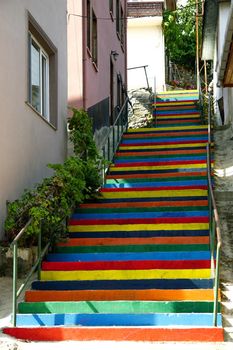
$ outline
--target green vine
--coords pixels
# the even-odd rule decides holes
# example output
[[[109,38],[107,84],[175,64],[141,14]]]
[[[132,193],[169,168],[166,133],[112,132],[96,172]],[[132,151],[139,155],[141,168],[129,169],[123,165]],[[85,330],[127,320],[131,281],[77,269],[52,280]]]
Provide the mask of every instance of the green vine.
[[[27,229],[24,235],[20,241],[20,245],[27,247],[36,244],[41,223],[42,223],[43,237],[44,243],[50,240],[60,240],[66,233],[66,220],[71,214],[75,207],[87,199],[95,195],[97,190],[101,184],[101,180],[100,171],[102,162],[93,139],[92,126],[90,119],[85,111],[73,109],[73,115],[68,122],[68,127],[70,131],[70,139],[73,143],[74,155],[70,157],[62,164],[50,164],[47,166],[55,171],[52,177],[46,178],[32,190],[26,190],[20,198],[12,202],[8,206],[8,212],[5,224],[5,230],[7,239],[10,243],[15,237],[21,228],[32,218],[32,223]]]

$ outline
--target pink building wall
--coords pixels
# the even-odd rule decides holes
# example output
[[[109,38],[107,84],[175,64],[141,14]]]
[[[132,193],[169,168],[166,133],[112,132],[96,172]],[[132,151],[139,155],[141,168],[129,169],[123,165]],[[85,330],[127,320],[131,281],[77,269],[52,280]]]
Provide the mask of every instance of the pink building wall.
[[[85,50],[86,58],[86,74],[87,96],[86,104],[88,108],[109,95],[110,81],[110,57],[111,51],[116,51],[119,55],[114,63],[116,73],[120,72],[124,82],[126,78],[125,69],[126,65],[125,60],[126,52],[125,48],[123,50],[119,39],[116,32],[116,20],[112,21],[109,12],[109,1],[107,0],[102,1],[96,0],[92,2],[97,18],[109,18],[109,20],[101,19],[98,20],[99,31],[98,36],[99,42],[98,73],[97,73],[87,52]],[[125,1],[120,1],[124,10],[125,8]],[[114,19],[116,16],[114,12]]]
[[[116,8],[117,0],[113,0],[113,12],[111,16],[109,6],[109,0],[90,0],[91,10],[92,8],[97,19],[98,62],[96,67],[93,63],[91,55],[87,47],[87,0],[78,1],[74,2],[69,0],[68,5],[68,95],[69,105],[77,107],[83,107],[89,112],[94,121],[95,131],[99,138],[103,138],[103,135],[111,123],[110,99],[110,60],[112,60],[114,73],[113,82],[113,108],[117,108],[117,75],[121,74],[123,86],[127,86],[126,59],[126,30],[127,0],[118,0],[124,12],[123,16],[125,29],[125,35],[124,44],[122,45],[120,38],[117,33],[116,26]],[[118,55],[116,61],[111,54],[112,51],[116,51]]]

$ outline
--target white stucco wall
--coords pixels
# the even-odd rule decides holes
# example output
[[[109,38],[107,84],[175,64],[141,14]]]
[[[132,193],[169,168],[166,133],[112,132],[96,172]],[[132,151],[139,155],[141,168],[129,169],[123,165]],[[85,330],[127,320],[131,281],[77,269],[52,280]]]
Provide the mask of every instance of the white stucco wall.
[[[128,40],[127,46],[128,52],[127,51],[128,58],[127,67],[130,68],[140,66],[148,65],[147,70],[148,78],[150,87],[155,91],[155,79],[156,81],[156,91],[163,91],[165,84],[165,67],[164,44],[164,39],[161,26],[162,21],[162,17],[146,17],[144,18],[133,18],[128,20],[128,26],[127,30]],[[132,70],[128,70],[128,89],[147,87],[147,84],[144,69],[136,69]]]
[[[223,54],[224,47],[227,39],[227,34],[228,28],[231,3],[229,2],[223,2],[219,3],[218,26],[217,24],[216,42],[214,62],[214,94],[216,101],[223,97],[224,111],[224,124],[228,124],[233,122],[233,89],[228,87],[224,88],[222,84],[222,80],[224,71],[223,69],[222,72],[220,68],[224,65],[226,66],[226,54],[227,53]],[[219,110],[217,104],[216,106],[216,111],[217,121],[220,126],[222,122],[220,116]]]
[[[22,193],[24,189],[32,186],[50,173],[46,166],[49,163],[63,162],[66,152],[66,127],[65,123],[67,103],[67,63],[66,0],[42,0],[38,1],[18,0],[0,1],[0,42],[1,54],[0,77],[0,118],[1,122],[0,133],[0,160],[1,164],[0,179],[0,239],[3,239],[3,227],[6,211],[6,200],[14,200]],[[28,10],[58,50],[58,124],[57,131],[53,128],[29,106],[25,102],[27,98],[28,57]]]

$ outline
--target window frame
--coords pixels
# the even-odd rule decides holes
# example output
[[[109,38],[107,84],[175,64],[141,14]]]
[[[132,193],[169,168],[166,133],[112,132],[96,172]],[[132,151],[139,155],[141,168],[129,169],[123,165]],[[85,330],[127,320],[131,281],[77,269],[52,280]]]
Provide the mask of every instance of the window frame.
[[[28,36],[29,44],[29,81],[28,87],[29,91],[28,94],[29,98],[29,102],[35,110],[39,113],[48,121],[50,120],[49,101],[50,94],[49,91],[49,56],[40,44],[33,35],[32,35],[30,31]],[[32,55],[32,45],[38,51],[39,55],[39,101],[39,109],[33,104],[32,81],[32,61],[31,63]],[[44,66],[43,62],[46,63],[44,71],[43,67]]]
[[[92,57],[92,61],[97,67],[98,65],[98,25],[97,18],[93,9],[92,10],[92,32],[91,39],[92,45],[91,49]]]
[[[86,3],[86,19],[87,17],[86,24],[86,45],[88,54],[92,60],[92,63],[96,71],[98,71],[98,20],[94,10],[92,4],[91,0],[87,0]]]
[[[114,0],[109,0],[109,11],[112,21],[114,21]]]
[[[121,43],[121,47],[123,48],[125,43],[125,31],[126,31],[124,18],[125,14],[124,15],[124,10],[123,8],[120,0],[116,0],[116,31],[118,38],[119,39]]]
[[[32,108],[34,112],[38,115],[54,129],[57,130],[58,120],[58,53],[57,49],[47,35],[36,21],[32,15],[28,11],[28,26],[27,31],[28,53],[28,59],[27,70],[28,74],[27,95],[27,99],[26,104]],[[47,96],[43,103],[44,109],[40,109],[39,111],[33,106],[31,98],[31,57],[30,58],[31,50],[30,44],[31,42],[30,37],[32,37],[37,46],[39,46],[43,54],[40,59],[42,64],[42,56],[45,56],[47,64],[46,81]],[[41,72],[40,73],[40,78],[42,82]]]

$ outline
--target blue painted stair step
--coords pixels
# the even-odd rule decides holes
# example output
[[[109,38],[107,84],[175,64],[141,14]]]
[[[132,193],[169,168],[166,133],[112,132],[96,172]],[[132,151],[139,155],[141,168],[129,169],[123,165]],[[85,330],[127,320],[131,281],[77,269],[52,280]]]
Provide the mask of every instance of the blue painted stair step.
[[[47,255],[46,260],[53,262],[59,261],[57,262],[68,261],[72,262],[79,261],[87,262],[90,261],[118,261],[141,260],[172,260],[170,261],[179,260],[210,260],[211,256],[209,251],[178,251],[176,252],[155,252],[133,253],[124,252],[118,253],[94,253],[96,254],[90,253],[68,253],[70,254],[62,253],[52,253]]]
[[[176,314],[161,314],[158,313],[154,314],[17,314],[17,326],[57,326],[62,325],[69,326],[142,326],[180,326],[185,324],[187,326],[212,326],[213,320],[213,314],[204,313],[186,314],[182,313]],[[218,313],[218,326],[221,326],[221,315]]]
[[[208,289],[213,288],[213,280],[211,279],[167,279],[162,280],[160,279],[147,279],[145,280],[98,280],[76,281],[34,281],[32,284],[32,289],[35,290],[104,290],[120,290],[135,289],[139,290],[148,289]]]

